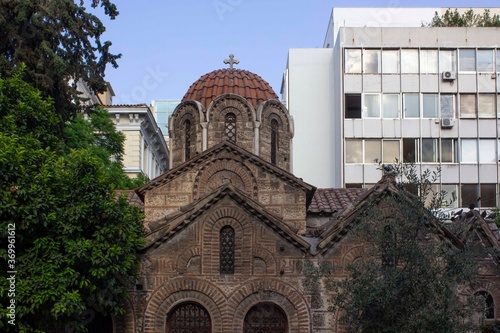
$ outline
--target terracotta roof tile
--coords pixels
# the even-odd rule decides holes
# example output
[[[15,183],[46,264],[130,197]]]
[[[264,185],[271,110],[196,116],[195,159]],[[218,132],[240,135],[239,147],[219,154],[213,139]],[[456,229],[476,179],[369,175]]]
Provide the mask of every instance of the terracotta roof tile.
[[[366,189],[358,188],[340,188],[336,189],[330,188],[328,189],[317,189],[314,195],[311,203],[308,209],[308,212],[313,213],[318,213],[332,214],[336,212],[340,211],[344,209],[354,202],[359,196],[366,192]]]
[[[279,98],[267,82],[257,75],[248,71],[239,69],[219,69],[204,75],[192,84],[182,99],[182,101],[193,100],[197,100],[207,108],[214,99],[221,94],[230,93],[237,94],[245,98],[255,108],[264,101],[273,99],[278,100]]]

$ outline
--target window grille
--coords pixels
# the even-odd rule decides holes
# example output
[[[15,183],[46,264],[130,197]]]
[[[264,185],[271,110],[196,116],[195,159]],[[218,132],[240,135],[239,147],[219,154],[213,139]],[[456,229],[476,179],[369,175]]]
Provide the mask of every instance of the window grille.
[[[184,303],[175,308],[168,316],[167,321],[167,333],[211,333],[211,320],[207,310],[197,304],[191,303]]]
[[[272,121],[271,119],[271,163],[275,165],[277,164],[277,158],[278,138],[278,124],[277,120],[273,119]]]
[[[265,302],[257,304],[251,308],[245,317],[244,324],[244,333],[275,333],[288,332],[287,317],[283,310],[278,306],[272,303]]]
[[[225,117],[225,129],[224,134],[227,138],[233,142],[236,142],[236,118],[235,114],[231,113],[227,113]]]
[[[226,226],[221,229],[220,234],[220,274],[234,274],[235,248],[235,232],[233,228],[229,226]]]
[[[185,159],[186,161],[190,159],[191,156],[190,152],[191,140],[191,122],[188,120],[187,119],[184,123],[184,145]]]

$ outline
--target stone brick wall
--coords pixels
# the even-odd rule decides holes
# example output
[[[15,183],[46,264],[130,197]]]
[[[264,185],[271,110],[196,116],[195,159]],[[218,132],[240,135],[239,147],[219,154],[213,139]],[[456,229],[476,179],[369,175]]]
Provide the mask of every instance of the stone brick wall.
[[[255,112],[251,105],[249,105],[241,96],[227,94],[215,100],[207,112],[209,120],[208,131],[208,148],[209,148],[217,144],[223,140],[225,136],[225,118],[228,113],[233,113],[236,117],[236,139],[234,142],[239,146],[250,152],[254,152],[254,134]]]
[[[276,165],[281,168],[290,172],[291,164],[291,158],[290,154],[291,148],[291,142],[293,135],[293,125],[289,114],[284,106],[277,101],[267,101],[262,107],[261,111],[260,118],[261,123],[260,128],[260,135],[259,156],[265,160],[271,163],[271,122],[273,119],[277,121],[279,127],[278,136]]]
[[[190,128],[190,157],[192,158],[202,151],[202,127],[199,125],[205,120],[200,118],[200,110],[196,105],[191,102],[185,102],[178,106],[169,122],[170,140],[171,168],[174,168],[186,161],[185,156],[185,122],[189,121],[191,125]]]
[[[230,151],[224,150],[199,163],[188,167],[177,175],[168,179],[161,185],[147,192],[144,197],[145,216],[145,224],[158,219],[210,193],[222,185],[222,182],[226,180],[250,197],[263,205],[265,209],[281,217],[286,224],[298,234],[306,234],[306,196],[305,189],[284,178],[283,175],[247,160],[242,156]]]
[[[141,332],[165,332],[165,325],[168,311],[180,302],[188,300],[196,302],[206,308],[212,317],[212,332],[241,332],[245,315],[257,301],[270,301],[280,306],[287,313],[291,333],[310,332],[311,318],[310,308],[307,298],[303,296],[302,277],[302,263],[307,254],[301,249],[289,242],[277,232],[264,224],[234,201],[226,197],[169,241],[148,252],[143,258],[141,265],[142,277],[140,281],[143,290],[134,292],[134,311],[128,311],[124,318],[123,332],[129,332],[133,322]],[[220,275],[219,270],[219,241],[220,229],[225,226],[231,226],[235,231],[235,273],[231,275]],[[139,329],[138,324],[143,325],[144,331]]]

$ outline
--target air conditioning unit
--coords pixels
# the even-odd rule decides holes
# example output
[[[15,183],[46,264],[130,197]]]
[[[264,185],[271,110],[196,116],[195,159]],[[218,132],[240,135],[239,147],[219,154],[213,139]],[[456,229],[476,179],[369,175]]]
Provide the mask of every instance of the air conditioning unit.
[[[456,73],[452,71],[446,71],[442,72],[442,79],[445,80],[455,80],[456,78]]]
[[[441,119],[441,127],[444,128],[452,128],[455,124],[455,119],[449,118],[445,118]]]

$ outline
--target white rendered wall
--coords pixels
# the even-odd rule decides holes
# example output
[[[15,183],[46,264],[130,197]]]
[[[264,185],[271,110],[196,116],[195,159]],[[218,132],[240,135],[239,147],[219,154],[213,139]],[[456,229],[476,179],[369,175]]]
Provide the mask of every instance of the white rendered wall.
[[[331,167],[335,164],[335,136],[340,137],[340,133],[336,133],[335,126],[339,128],[340,124],[334,125],[334,98],[333,49],[290,49],[288,56],[287,81],[285,85],[288,98],[287,102],[288,108],[294,120],[295,130],[293,141],[293,174],[314,186],[321,188],[339,187],[342,185],[335,181],[336,169]]]
[[[338,33],[340,27],[419,27],[431,21],[437,11],[439,13],[446,11],[441,8],[413,8],[391,7],[374,7],[370,8],[333,8],[323,47],[334,47]]]

